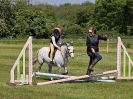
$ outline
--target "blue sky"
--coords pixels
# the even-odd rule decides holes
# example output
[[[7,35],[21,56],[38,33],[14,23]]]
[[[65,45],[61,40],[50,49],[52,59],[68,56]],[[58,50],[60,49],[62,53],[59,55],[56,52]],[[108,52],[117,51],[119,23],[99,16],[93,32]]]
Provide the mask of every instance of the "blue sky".
[[[42,3],[53,4],[57,5],[66,3],[79,4],[80,4],[86,1],[90,1],[94,3],[96,1],[94,0],[30,0],[34,3]]]

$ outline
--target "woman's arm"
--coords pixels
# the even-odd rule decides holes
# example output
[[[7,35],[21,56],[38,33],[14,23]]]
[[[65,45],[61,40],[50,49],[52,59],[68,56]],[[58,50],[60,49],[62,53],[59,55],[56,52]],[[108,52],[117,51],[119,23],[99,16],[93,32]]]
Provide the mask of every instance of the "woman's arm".
[[[107,40],[107,36],[104,36],[98,35],[98,39],[101,40],[105,40],[106,41]]]

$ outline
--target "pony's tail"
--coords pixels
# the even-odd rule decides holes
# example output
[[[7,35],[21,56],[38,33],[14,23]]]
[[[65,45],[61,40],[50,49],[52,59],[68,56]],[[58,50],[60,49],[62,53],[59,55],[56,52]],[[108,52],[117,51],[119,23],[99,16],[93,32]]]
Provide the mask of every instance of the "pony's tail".
[[[38,52],[39,52],[38,50],[36,56],[33,61],[33,65],[37,62],[38,58],[37,60]]]

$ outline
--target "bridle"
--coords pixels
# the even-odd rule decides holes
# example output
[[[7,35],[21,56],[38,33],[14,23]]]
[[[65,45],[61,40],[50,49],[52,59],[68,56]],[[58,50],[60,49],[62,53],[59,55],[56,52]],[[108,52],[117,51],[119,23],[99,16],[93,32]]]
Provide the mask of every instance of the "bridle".
[[[74,53],[74,51],[70,51],[69,47],[73,46],[68,43],[64,43],[60,46],[64,46],[64,44],[67,48],[67,52],[66,50],[68,56],[72,55],[70,54],[73,53]]]
[[[69,47],[71,47],[71,45],[67,45],[66,43],[67,49],[67,53],[70,57],[71,53],[74,53],[74,51],[70,51]]]

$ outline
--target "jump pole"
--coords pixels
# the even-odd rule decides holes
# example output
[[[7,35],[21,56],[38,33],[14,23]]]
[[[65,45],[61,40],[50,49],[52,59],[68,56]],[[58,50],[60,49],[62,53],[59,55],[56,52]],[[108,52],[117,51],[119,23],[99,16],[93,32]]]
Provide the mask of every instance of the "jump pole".
[[[40,72],[37,72],[33,73],[33,76],[45,76],[52,77],[65,78],[75,77],[76,76],[71,76],[58,74],[45,73]]]
[[[38,85],[45,85],[58,83],[71,81],[83,79],[87,78],[100,76],[110,74],[116,73],[118,71],[116,70],[111,70],[113,71],[108,71],[104,72],[91,75],[85,75],[74,77],[72,77],[64,79],[57,80],[45,82],[35,83]]]
[[[58,74],[45,73],[39,72],[35,72],[34,71],[33,76],[44,76],[49,77],[62,78],[67,78],[78,77],[76,76],[71,76]],[[107,78],[109,77],[104,78],[100,77],[102,78],[91,78],[79,80],[75,80],[75,82],[86,82],[90,81],[103,82],[116,82],[114,81],[114,77],[112,78]]]

